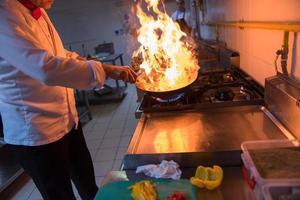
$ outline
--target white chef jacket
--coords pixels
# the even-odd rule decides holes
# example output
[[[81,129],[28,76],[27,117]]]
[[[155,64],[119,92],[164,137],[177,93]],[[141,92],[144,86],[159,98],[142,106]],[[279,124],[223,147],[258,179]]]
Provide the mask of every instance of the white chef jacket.
[[[37,20],[32,17],[31,12],[16,0],[0,0],[0,112],[2,116],[4,128],[4,141],[9,144],[32,146],[44,145],[58,140],[71,130],[79,122],[75,105],[73,88],[82,89],[86,89],[104,85],[105,73],[102,67],[101,63],[92,61],[85,62],[74,59],[79,55],[65,50],[59,36],[45,11],[42,8],[42,16]]]

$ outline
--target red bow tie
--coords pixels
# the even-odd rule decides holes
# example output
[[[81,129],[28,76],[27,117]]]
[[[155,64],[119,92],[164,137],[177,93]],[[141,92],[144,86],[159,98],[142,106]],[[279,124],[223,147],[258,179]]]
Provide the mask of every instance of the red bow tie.
[[[31,15],[37,20],[41,17],[41,9],[31,2],[32,1],[26,0],[18,0],[22,5],[31,11]]]

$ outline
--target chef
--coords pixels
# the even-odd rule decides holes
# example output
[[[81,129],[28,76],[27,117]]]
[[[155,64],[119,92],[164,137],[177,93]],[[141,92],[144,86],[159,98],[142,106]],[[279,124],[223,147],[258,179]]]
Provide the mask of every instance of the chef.
[[[172,19],[178,23],[182,31],[186,33],[187,35],[194,36],[196,26],[192,19],[190,12],[188,12],[185,8],[185,1],[183,0],[176,0],[177,5],[177,9],[172,15]]]
[[[82,133],[75,106],[73,88],[80,89],[88,89],[102,86],[107,77],[135,83],[135,76],[128,66],[113,66],[94,61],[88,61],[82,58],[78,54],[65,50],[59,36],[45,11],[51,7],[53,0],[0,0],[0,110],[4,126],[4,140],[16,155],[23,168],[32,178],[44,199],[55,200],[63,200],[76,199],[72,191],[71,178],[74,183],[82,199],[86,200],[93,199],[98,189],[96,185],[92,160]]]

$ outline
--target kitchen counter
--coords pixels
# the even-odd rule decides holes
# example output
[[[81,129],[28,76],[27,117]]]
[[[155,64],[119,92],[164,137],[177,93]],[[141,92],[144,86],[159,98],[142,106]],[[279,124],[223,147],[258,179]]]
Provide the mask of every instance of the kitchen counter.
[[[222,200],[232,199],[241,200],[250,200],[255,199],[252,193],[242,175],[241,145],[244,141],[255,140],[280,139],[286,139],[288,132],[264,107],[255,105],[249,106],[240,106],[224,108],[217,108],[204,110],[178,111],[174,112],[143,114],[136,128],[135,132],[128,149],[128,154],[124,157],[123,164],[123,168],[126,172],[126,177],[130,180],[137,180],[147,178],[143,175],[139,174],[135,174],[135,170],[138,166],[148,164],[158,164],[163,160],[173,160],[179,164],[180,168],[183,172],[182,178],[188,178],[193,177],[197,166],[202,165],[206,166],[221,165],[224,171],[224,179],[220,188],[214,191],[210,191],[203,189],[198,190],[199,199]]]
[[[281,131],[263,111],[260,106],[242,106],[235,107],[197,111],[192,111],[157,113],[144,114],[140,120],[136,129],[132,140],[129,147],[129,153],[135,154],[154,153],[168,153],[191,152],[207,152],[227,150],[239,150],[242,142],[250,140],[283,139],[285,138]]]
[[[184,111],[179,111],[160,113],[143,113],[139,121],[129,146],[127,154],[124,158],[123,163],[123,168],[126,172],[126,177],[130,180],[139,180],[147,177],[139,174],[135,174],[135,169],[139,166],[147,164],[158,164],[163,160],[173,160],[179,164],[180,168],[183,172],[183,178],[188,178],[193,177],[197,166],[202,165],[206,166],[221,165],[224,171],[224,179],[221,187],[213,192],[205,190],[199,190],[199,199],[222,200],[228,199],[245,200],[249,200],[254,199],[253,194],[242,177],[241,144],[246,141],[255,140],[286,139],[290,133],[265,107],[257,105],[247,105],[222,108],[215,108]]]

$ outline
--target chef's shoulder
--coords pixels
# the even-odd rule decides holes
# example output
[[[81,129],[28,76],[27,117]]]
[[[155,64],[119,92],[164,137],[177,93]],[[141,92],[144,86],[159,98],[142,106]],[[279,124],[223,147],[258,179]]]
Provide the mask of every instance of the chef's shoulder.
[[[15,0],[0,0],[0,30],[7,30],[11,27],[14,27],[14,25],[18,25],[26,23],[26,20],[22,12],[19,8],[18,2]]]

